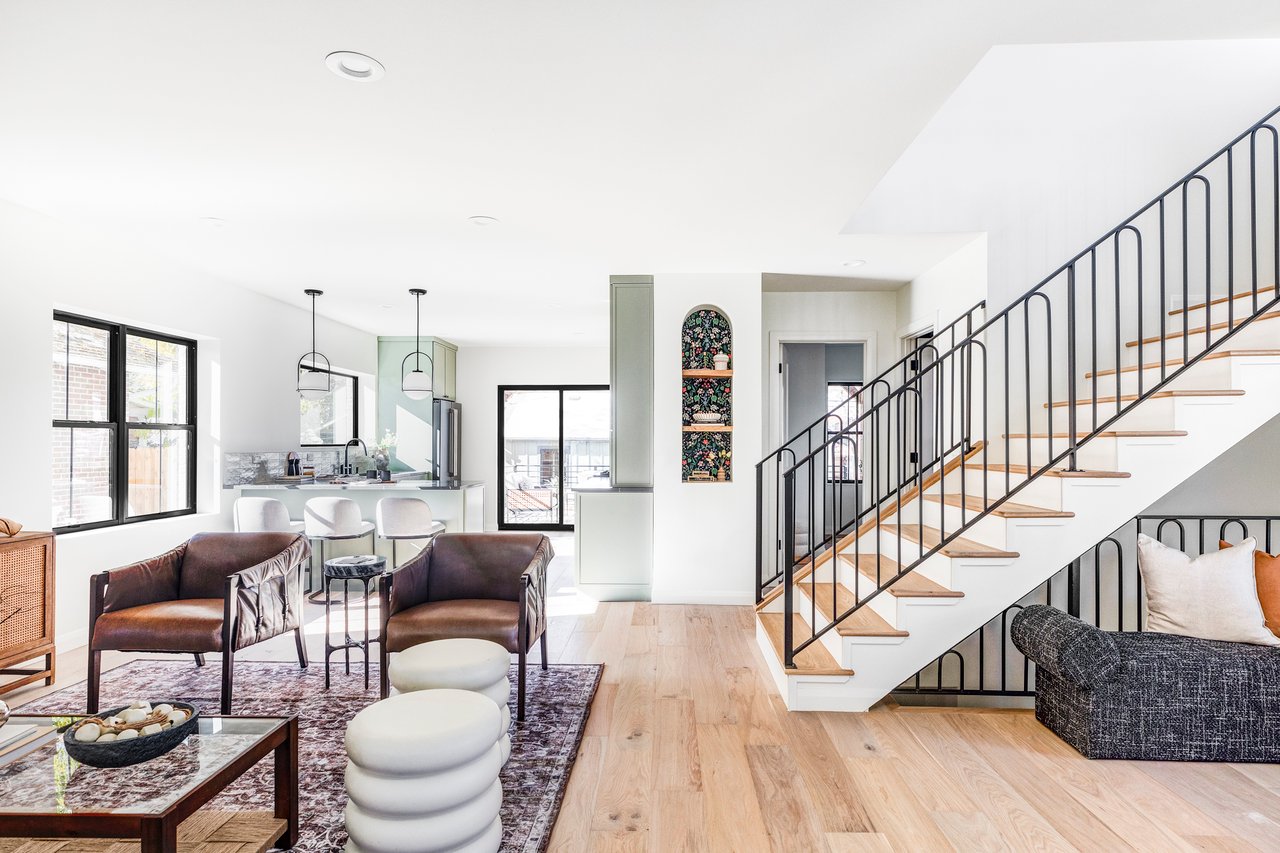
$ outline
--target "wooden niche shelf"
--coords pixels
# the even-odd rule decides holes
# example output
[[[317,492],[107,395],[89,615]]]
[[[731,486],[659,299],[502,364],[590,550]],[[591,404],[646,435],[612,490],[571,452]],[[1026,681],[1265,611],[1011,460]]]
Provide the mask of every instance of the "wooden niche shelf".
[[[723,364],[732,358],[732,329],[726,316],[716,307],[702,306],[688,312],[682,328],[682,482],[729,482],[732,478],[732,364]],[[699,423],[693,415],[706,412],[722,416],[718,423]],[[721,364],[715,364],[719,355]]]

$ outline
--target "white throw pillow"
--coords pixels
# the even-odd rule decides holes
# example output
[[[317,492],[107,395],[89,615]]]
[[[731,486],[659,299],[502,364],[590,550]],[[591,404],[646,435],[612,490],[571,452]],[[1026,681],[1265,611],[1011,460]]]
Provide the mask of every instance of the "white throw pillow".
[[[1138,537],[1139,566],[1146,591],[1148,611],[1147,630],[1206,639],[1280,647],[1280,638],[1268,630],[1257,594],[1254,566],[1255,539],[1246,539],[1240,545],[1204,554],[1194,559],[1141,533]]]

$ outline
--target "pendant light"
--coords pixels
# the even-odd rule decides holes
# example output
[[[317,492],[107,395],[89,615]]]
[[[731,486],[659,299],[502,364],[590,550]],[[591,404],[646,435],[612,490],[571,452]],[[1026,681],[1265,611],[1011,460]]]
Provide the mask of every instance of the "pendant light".
[[[316,350],[316,312],[315,303],[316,297],[323,295],[323,290],[307,289],[303,292],[312,299],[312,342],[311,351],[303,355],[298,362],[298,373],[297,390],[302,398],[313,400],[322,398],[331,392],[332,386],[332,379],[329,359]]]
[[[433,371],[433,363],[429,355],[421,351],[420,327],[421,323],[420,308],[420,300],[428,291],[418,288],[408,290],[415,298],[416,327],[414,351],[407,355],[402,362],[402,392],[411,400],[423,400],[431,398],[433,392],[431,373],[422,371],[421,360],[425,357]],[[408,373],[404,372],[410,358],[414,358],[414,369]]]

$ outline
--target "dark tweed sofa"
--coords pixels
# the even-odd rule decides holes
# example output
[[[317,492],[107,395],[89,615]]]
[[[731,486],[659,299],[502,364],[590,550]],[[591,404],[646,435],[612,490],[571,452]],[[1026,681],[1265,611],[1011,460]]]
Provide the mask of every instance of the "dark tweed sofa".
[[[1280,762],[1280,648],[1211,641],[1157,633],[1107,633],[1052,607],[1037,604],[1024,609],[1014,618],[1010,633],[1017,648],[1036,663],[1036,718],[1088,758],[1244,762]]]

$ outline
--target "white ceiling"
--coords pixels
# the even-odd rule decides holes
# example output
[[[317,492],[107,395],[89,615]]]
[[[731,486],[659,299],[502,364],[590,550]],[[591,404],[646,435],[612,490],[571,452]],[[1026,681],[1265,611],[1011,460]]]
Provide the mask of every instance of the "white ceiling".
[[[1280,4],[1258,0],[1027,3],[1023,0],[877,2],[764,0],[526,1],[516,0],[353,3],[348,0],[192,3],[85,0],[47,4],[0,0],[0,198],[87,226],[300,306],[304,286],[325,289],[321,312],[372,332],[397,335],[413,330],[407,287],[428,287],[424,331],[464,343],[597,344],[605,341],[608,274],[745,271],[814,276],[848,276],[845,260],[865,259],[857,278],[901,282],[930,267],[968,238],[901,238],[842,233],[854,210],[993,43],[1280,37]],[[322,61],[334,49],[365,52],[384,62],[388,75],[376,84],[356,84],[333,77]],[[479,229],[465,220],[476,213],[498,217],[501,224]]]

